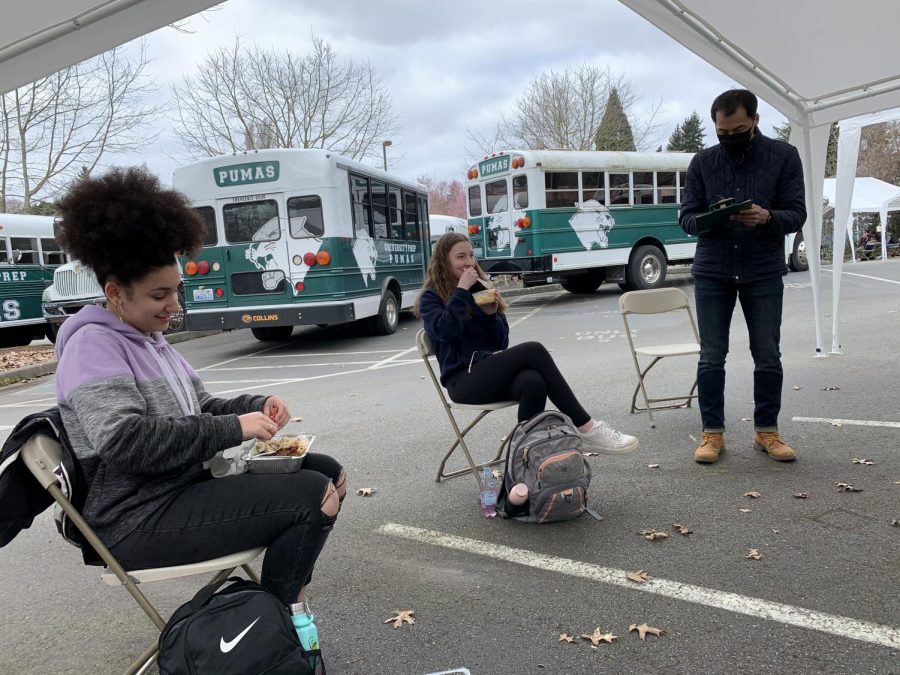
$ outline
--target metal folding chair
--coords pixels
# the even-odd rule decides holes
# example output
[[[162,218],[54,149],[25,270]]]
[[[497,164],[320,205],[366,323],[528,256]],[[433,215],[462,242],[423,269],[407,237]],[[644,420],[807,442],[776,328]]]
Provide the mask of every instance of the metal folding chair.
[[[422,328],[416,334],[416,343],[426,368],[456,435],[456,440],[445,454],[438,468],[436,482],[468,473],[472,474],[479,483],[479,473],[483,467],[497,464],[503,461],[502,455],[508,437],[504,437],[493,459],[483,464],[475,464],[464,437],[486,416],[493,411],[518,405],[518,401],[503,401],[485,404],[462,404],[451,401],[447,395],[436,374],[430,359],[434,354],[433,343]],[[446,463],[457,447],[461,446],[470,468],[444,473]],[[478,415],[462,431],[453,413],[453,409],[478,411]]]
[[[258,576],[248,565],[263,553],[264,548],[256,548],[217,558],[196,563],[169,567],[126,571],[96,535],[61,489],[59,479],[56,472],[61,463],[61,448],[56,440],[44,435],[34,435],[21,448],[21,459],[44,489],[48,491],[55,501],[101,558],[106,566],[100,576],[107,585],[123,585],[160,632],[164,628],[166,621],[137,586],[142,583],[147,583],[199,574],[216,573],[206,584],[217,588],[221,586],[236,568],[241,567],[249,578],[258,582]],[[129,675],[145,672],[156,660],[159,642],[155,640],[125,672]]]
[[[658,410],[691,407],[692,399],[696,398],[697,381],[695,376],[691,390],[686,395],[652,398],[648,395],[645,383],[645,379],[649,371],[662,359],[670,357],[696,355],[700,353],[699,335],[686,293],[677,288],[666,288],[626,292],[620,296],[619,305],[625,326],[625,330],[638,378],[638,382],[633,393],[630,412],[648,412],[651,427],[655,427],[652,410]],[[628,318],[631,314],[644,315],[663,314],[681,310],[686,311],[695,342],[685,343],[674,343],[635,347]],[[643,370],[638,356],[651,357],[652,361]],[[638,393],[642,394],[645,407],[638,407],[637,402]],[[662,403],[666,405],[654,405]]]

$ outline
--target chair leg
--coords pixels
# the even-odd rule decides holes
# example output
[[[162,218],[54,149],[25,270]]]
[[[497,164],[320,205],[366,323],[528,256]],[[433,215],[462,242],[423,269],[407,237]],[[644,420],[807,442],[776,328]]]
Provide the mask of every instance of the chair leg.
[[[448,415],[457,437],[457,440],[451,447],[445,455],[440,464],[435,482],[439,482],[443,479],[450,478],[472,472],[476,483],[480,484],[479,478],[477,474],[479,466],[476,465],[464,440],[465,435],[480,421],[490,412],[484,410],[461,432],[458,425],[452,414],[448,411]],[[461,446],[468,462],[470,468],[449,473],[444,473],[444,468],[449,458],[455,450],[457,446]]]
[[[158,642],[155,642],[142,653],[129,667],[125,672],[125,675],[135,675],[146,672],[149,667],[155,662],[158,654]]]
[[[260,583],[260,578],[252,568],[247,563],[241,566],[248,578],[256,583]]]

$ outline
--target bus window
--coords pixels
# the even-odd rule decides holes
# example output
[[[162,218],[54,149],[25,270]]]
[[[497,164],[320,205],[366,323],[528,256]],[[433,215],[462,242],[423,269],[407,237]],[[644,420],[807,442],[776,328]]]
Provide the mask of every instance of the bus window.
[[[385,239],[389,238],[387,207],[386,184],[382,181],[374,179],[370,181],[373,229],[371,233],[374,239]]]
[[[0,249],[0,264],[6,265],[10,264],[9,260],[8,245],[8,238],[4,237],[0,239],[0,246],[3,246]]]
[[[388,191],[388,212],[392,238],[401,240],[406,238],[403,231],[402,212],[402,198],[400,188],[389,186]]]
[[[486,212],[490,214],[506,211],[508,210],[508,197],[507,182],[505,178],[485,184]]]
[[[420,196],[418,199],[419,210],[419,221],[422,227],[426,232],[430,232],[430,221],[428,213],[428,203],[426,198]]]
[[[610,205],[617,205],[622,204],[626,205],[630,204],[630,174],[616,174],[610,173],[609,178]]]
[[[317,195],[288,198],[287,205],[290,236],[294,238],[321,238],[325,232],[321,198]]]
[[[65,263],[65,255],[56,241],[52,238],[41,238],[40,242],[42,251],[43,265],[59,265]]]
[[[657,172],[658,203],[663,204],[667,204],[676,203],[676,176],[675,172]]]
[[[687,172],[683,172],[679,171],[678,174],[679,182],[678,199],[677,203],[681,203],[683,198],[683,191],[685,187],[686,181]]]
[[[229,243],[244,243],[276,240],[280,238],[280,229],[277,204],[275,200],[262,200],[258,201],[235,203],[224,205],[223,212],[226,238]]]
[[[480,188],[478,185],[474,185],[469,188],[468,194],[469,202],[469,212],[471,217],[476,217],[482,215],[482,210]]]
[[[546,208],[565,207],[573,208],[579,200],[578,189],[578,172],[547,172],[545,176]]]
[[[634,199],[633,203],[636,205],[646,205],[654,203],[653,172],[636,172],[633,174],[634,184]]]
[[[404,217],[406,235],[408,239],[418,239],[420,235],[418,214],[416,194],[403,191]]]
[[[368,197],[368,179],[364,177],[355,175],[351,175],[351,199],[354,229],[362,230],[371,234],[371,209]]]
[[[13,252],[13,264],[37,264],[38,252],[37,239],[29,238],[11,237],[10,242]]]
[[[204,236],[203,246],[215,246],[217,243],[217,232],[215,218],[215,212],[213,208],[209,206],[202,206],[200,207],[195,207],[195,210],[204,222],[206,226],[206,232]]]
[[[232,294],[237,295],[252,295],[273,293],[278,294],[285,293],[285,273],[280,270],[267,270],[262,272],[248,272],[231,274]]]
[[[528,200],[527,177],[524,175],[514,177],[512,182],[513,190],[513,196],[514,208],[519,209],[526,209],[528,206]]]
[[[605,172],[582,172],[582,203],[592,200],[604,205],[606,204],[605,187]]]

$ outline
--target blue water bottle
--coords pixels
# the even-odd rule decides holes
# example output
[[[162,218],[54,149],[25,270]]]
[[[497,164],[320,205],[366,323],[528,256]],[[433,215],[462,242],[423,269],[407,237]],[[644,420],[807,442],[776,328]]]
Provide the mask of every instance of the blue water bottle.
[[[314,622],[315,618],[311,613],[306,602],[292,604],[290,608],[292,615],[292,621],[299,637],[302,648],[307,652],[319,649],[319,643],[317,627]]]
[[[492,470],[488,467],[483,467],[480,482],[480,504],[483,515],[488,518],[492,518],[496,517],[496,505],[499,488],[499,481],[493,475]]]

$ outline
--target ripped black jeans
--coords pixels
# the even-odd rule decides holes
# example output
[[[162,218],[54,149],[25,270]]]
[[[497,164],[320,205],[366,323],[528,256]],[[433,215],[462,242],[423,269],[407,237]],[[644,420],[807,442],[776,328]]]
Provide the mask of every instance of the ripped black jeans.
[[[193,563],[257,547],[267,547],[262,567],[261,583],[286,605],[296,602],[301,588],[308,583],[315,563],[336,520],[322,513],[321,508],[329,484],[338,482],[343,467],[328,455],[309,453],[304,461],[303,469],[293,474],[243,474],[220,479],[211,478],[188,486],[163,507],[152,514],[133,532],[110,549],[127,570]]]

